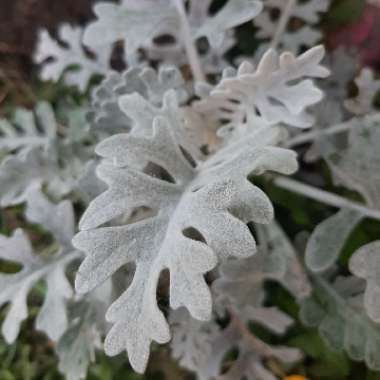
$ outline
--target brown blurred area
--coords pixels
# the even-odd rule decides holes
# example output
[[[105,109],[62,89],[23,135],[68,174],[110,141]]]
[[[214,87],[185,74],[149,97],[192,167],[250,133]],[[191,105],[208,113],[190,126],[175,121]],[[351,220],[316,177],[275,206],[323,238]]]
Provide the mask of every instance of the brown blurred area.
[[[40,28],[45,28],[54,33],[58,25],[62,22],[70,22],[74,24],[82,24],[93,17],[91,9],[95,0],[0,0],[0,107],[5,97],[9,97],[11,91],[14,97],[20,91],[23,96],[25,92],[29,92],[28,87],[36,71],[32,63],[32,57],[37,37],[37,33]]]

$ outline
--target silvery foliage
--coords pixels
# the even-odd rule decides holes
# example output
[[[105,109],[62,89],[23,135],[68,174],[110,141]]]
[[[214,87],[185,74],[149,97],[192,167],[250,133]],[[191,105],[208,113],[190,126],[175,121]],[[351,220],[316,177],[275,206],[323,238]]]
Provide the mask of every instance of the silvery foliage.
[[[319,46],[309,50],[296,58],[292,53],[284,53],[280,55],[274,50],[268,50],[261,59],[257,68],[247,62],[243,62],[236,71],[231,69],[225,70],[222,80],[214,87],[203,85],[198,85],[198,93],[202,98],[194,107],[207,118],[225,121],[225,125],[218,133],[223,136],[237,136],[244,135],[247,129],[257,128],[282,123],[301,128],[310,127],[314,121],[313,116],[306,111],[308,107],[322,100],[323,94],[313,83],[309,78],[324,78],[329,74],[328,70],[319,64],[324,56],[324,48]]]
[[[41,225],[44,229],[52,234],[55,240],[55,244],[48,248],[44,256],[34,254],[31,244],[25,232],[20,229],[16,230],[11,237],[0,236],[0,259],[20,264],[21,268],[18,272],[11,274],[0,274],[1,287],[0,294],[0,306],[9,303],[9,310],[2,326],[2,333],[8,343],[14,342],[18,335],[21,322],[28,316],[27,305],[27,296],[36,283],[42,280],[47,284],[47,290],[45,299],[36,320],[36,328],[45,332],[53,341],[57,341],[66,329],[68,324],[68,320],[66,312],[66,301],[74,295],[71,285],[65,274],[66,266],[74,260],[83,256],[72,246],[71,241],[75,231],[74,212],[70,201],[64,201],[56,205],[52,203],[37,190],[33,190],[28,193],[29,200],[26,215],[31,222]],[[55,214],[55,219],[50,217]]]
[[[81,91],[85,91],[92,77],[96,74],[105,75],[110,68],[110,62],[112,50],[112,46],[108,45],[89,45],[90,52],[86,51],[82,43],[82,39],[84,31],[81,27],[74,27],[68,24],[62,24],[58,31],[58,41],[51,37],[47,30],[40,30],[37,47],[34,56],[34,61],[41,65],[40,76],[42,80],[48,80],[57,81],[63,78],[64,82],[69,85],[77,85]]]
[[[329,152],[325,152],[325,157],[331,169],[336,183],[357,191],[364,199],[367,205],[372,208],[380,209],[380,179],[377,173],[376,169],[380,163],[379,155],[380,143],[380,115],[376,113],[364,117],[352,119],[346,124],[350,127],[349,132],[347,147],[342,149],[331,148]],[[325,220],[316,227],[308,242],[306,249],[306,263],[311,270],[317,272],[323,272],[332,266],[336,261],[346,241],[350,234],[364,217],[360,212],[343,208],[336,214]]]
[[[170,62],[170,55],[176,55],[184,46],[184,37],[182,31],[183,25],[174,0],[161,0],[157,1],[149,0],[138,1],[132,0],[124,0],[121,4],[99,3],[93,8],[98,19],[85,30],[84,43],[90,46],[97,44],[111,44],[117,41],[123,41],[127,63],[134,64],[138,61],[138,48],[151,52],[152,58],[169,58],[169,63],[179,64],[178,59]],[[211,16],[208,11],[211,1],[191,0],[189,20],[192,38],[196,40],[202,37],[207,38],[211,48],[223,50],[223,43],[228,37],[225,33],[232,28],[250,20],[258,14],[262,8],[261,2],[254,0],[240,0],[230,1],[215,15]],[[160,47],[154,40],[163,35],[171,36],[174,40],[173,46],[164,46],[164,54],[159,52]]]
[[[379,293],[378,277],[378,259],[379,247],[378,242],[372,242],[358,249],[352,256],[349,263],[349,269],[354,276],[343,278],[338,277],[335,281],[330,278],[335,272],[334,266],[345,243],[353,230],[364,217],[360,212],[343,208],[336,214],[319,224],[310,237],[306,249],[306,263],[309,269],[318,275],[313,275],[314,295],[304,303],[301,314],[306,324],[317,326],[323,338],[336,350],[345,350],[352,359],[364,361],[371,369],[380,370],[380,325],[378,297]],[[379,191],[380,185],[375,169],[379,165],[380,131],[379,113],[374,114],[352,119],[346,124],[350,127],[347,146],[343,149],[332,148],[325,156],[333,174],[336,183],[357,191],[361,195],[368,206],[373,209],[379,209],[380,205]]]
[[[252,175],[260,175],[268,171],[291,175],[297,168],[296,153],[280,146],[288,136],[281,124],[302,128],[310,127],[319,116],[310,108],[322,100],[322,93],[310,79],[326,78],[328,71],[320,64],[325,53],[322,47],[315,47],[298,56],[300,45],[309,45],[319,39],[313,28],[328,5],[328,0],[301,2],[292,9],[291,16],[303,21],[300,30],[288,28],[279,42],[281,47],[291,51],[280,55],[274,50],[266,51],[255,66],[245,61],[237,69],[226,68],[216,85],[197,83],[195,101],[191,80],[184,81],[178,68],[161,63],[186,66],[186,26],[174,0],[122,0],[120,4],[98,3],[95,7],[96,20],[84,29],[64,25],[59,32],[60,44],[43,31],[36,59],[42,66],[43,79],[61,79],[85,91],[95,73],[106,78],[93,92],[88,120],[92,128],[83,120],[83,109],[66,114],[65,126],[59,124],[47,103],[39,104],[34,113],[18,111],[14,123],[0,121],[0,153],[3,157],[0,169],[1,200],[3,207],[26,202],[26,217],[52,233],[58,242],[49,248],[47,257],[34,255],[25,234],[17,230],[13,237],[2,237],[0,256],[20,262],[23,270],[3,278],[14,279],[25,274],[27,287],[21,285],[21,301],[7,293],[2,303],[11,303],[4,327],[6,337],[15,339],[22,319],[26,317],[26,293],[40,278],[49,284],[46,298],[36,325],[57,342],[56,350],[60,360],[59,369],[71,380],[84,379],[96,348],[102,348],[101,339],[105,336],[104,350],[112,356],[126,349],[133,368],[142,373],[147,365],[151,342],[166,343],[173,334],[172,353],[184,367],[194,370],[200,379],[275,379],[262,362],[270,356],[290,364],[300,359],[300,351],[287,347],[274,347],[250,334],[247,322],[259,323],[276,335],[283,335],[294,321],[277,308],[265,306],[264,284],[267,280],[276,281],[286,288],[302,306],[302,318],[308,324],[319,327],[322,336],[338,349],[344,348],[354,359],[365,360],[371,369],[379,369],[378,301],[377,242],[361,248],[350,260],[351,277],[328,281],[345,240],[364,216],[345,208],[317,227],[308,244],[306,262],[312,278],[311,284],[292,244],[279,225],[273,223],[273,207],[269,199],[253,182]],[[379,197],[378,168],[378,114],[351,120],[348,146],[343,147],[328,143],[323,155],[339,183],[360,192],[369,207],[378,208]],[[220,74],[227,64],[223,56],[234,43],[234,27],[252,19],[262,8],[261,1],[231,0],[215,14],[210,13],[211,1],[189,0],[186,8],[191,42],[211,45],[206,52],[200,52],[200,59],[206,73]],[[70,243],[75,227],[60,220],[69,208],[67,200],[54,205],[40,192],[41,188],[55,200],[70,196],[77,202],[76,189],[89,205],[80,222],[80,231]],[[360,115],[371,108],[364,94],[375,94],[375,88],[368,85],[369,73],[364,70],[358,82],[359,96],[346,103],[350,112]],[[170,271],[170,307],[165,316],[156,299],[158,282],[164,270]],[[123,73],[113,72],[108,64],[116,41],[123,41],[129,69]],[[76,275],[75,286],[79,294],[73,295],[63,269],[72,260],[82,257],[77,248],[87,254]],[[274,30],[266,9],[259,30],[263,39],[273,38]],[[223,358],[234,348],[238,348],[238,358],[222,374]],[[223,330],[212,312],[230,317],[230,324]],[[282,1],[267,0],[264,6],[283,9]],[[174,39],[170,44],[158,42],[164,34]],[[57,278],[63,284],[52,298]],[[343,100],[345,80],[337,86]],[[159,63],[157,72],[148,66],[153,60]],[[250,229],[253,223],[258,239],[258,247]],[[92,157],[93,145],[100,141],[95,150],[101,158]],[[117,277],[117,292],[110,284]],[[104,316],[112,327],[108,330]],[[56,310],[49,311],[52,301]]]
[[[109,280],[85,298],[77,297],[71,300],[68,306],[68,312],[69,322],[67,328],[58,341],[56,347],[56,351],[59,361],[58,367],[60,371],[69,380],[77,380],[86,379],[88,367],[95,359],[95,351],[102,348],[102,338],[107,328],[104,319],[104,313],[110,302],[112,297],[112,285]]]
[[[198,379],[203,380],[215,379],[226,380],[254,379],[275,380],[276,378],[261,362],[267,358],[275,358],[284,363],[291,364],[301,359],[302,355],[299,350],[283,346],[273,347],[251,334],[245,324],[236,318],[232,319],[227,327],[222,330],[215,321],[203,323],[194,319],[182,309],[171,312],[171,319],[173,334],[171,345],[173,357],[179,360],[180,365],[196,373]],[[276,319],[276,334],[283,334],[292,323],[291,319],[281,314],[275,316],[273,311],[272,320]],[[238,349],[238,358],[231,363],[226,371],[222,372],[225,357],[230,351]]]
[[[178,121],[159,116],[154,118],[151,135],[146,137],[132,134],[117,135],[104,140],[95,150],[105,159],[98,168],[98,175],[110,188],[92,202],[79,223],[81,231],[74,239],[75,246],[88,254],[79,269],[76,280],[76,289],[81,292],[87,292],[109,277],[123,265],[129,262],[136,262],[136,272],[131,286],[108,310],[107,319],[114,324],[105,341],[105,351],[113,356],[126,348],[133,368],[143,372],[147,362],[151,340],[164,343],[171,339],[168,326],[156,300],[156,288],[161,271],[167,268],[171,272],[170,303],[173,309],[184,305],[196,319],[205,320],[210,319],[211,307],[211,295],[202,275],[215,267],[218,261],[231,257],[246,257],[255,252],[255,242],[246,225],[249,221],[267,223],[272,217],[272,205],[263,192],[248,182],[247,177],[251,173],[260,174],[267,170],[290,174],[297,168],[294,152],[276,147],[282,137],[281,129],[271,128],[253,132],[242,141],[227,146],[205,161],[196,162],[195,168],[184,153],[191,151],[185,144],[181,151]],[[112,227],[101,226],[124,214],[129,215],[142,206],[153,210],[153,214],[138,222]],[[142,165],[151,162],[164,168],[170,180],[149,175]],[[191,239],[193,233],[200,241]]]
[[[367,284],[364,297],[364,304],[370,318],[375,322],[380,323],[380,314],[379,295],[380,291],[379,280],[379,256],[380,248],[379,241],[375,241],[362,247],[355,252],[351,258],[349,266],[352,273],[358,277],[366,280]]]
[[[248,321],[258,323],[276,335],[283,335],[293,323],[292,319],[277,308],[264,306],[265,296],[263,284],[268,280],[278,281],[290,291],[298,300],[302,300],[309,295],[311,289],[306,275],[297,256],[295,249],[277,223],[273,223],[269,225],[258,226],[258,233],[259,245],[257,253],[253,256],[245,259],[228,261],[221,264],[218,277],[213,283],[213,290],[216,310],[222,314],[237,315],[239,319],[233,317],[228,327],[223,330],[214,322],[202,323],[194,319],[183,309],[172,312],[170,316],[170,321],[173,327],[173,338],[171,344],[173,356],[179,360],[180,365],[195,372],[199,379],[206,380],[213,378],[222,379],[252,379],[261,378],[271,380],[276,378],[263,366],[263,361],[268,357],[274,357],[285,363],[294,363],[303,356],[297,349],[286,347],[273,347],[251,334],[245,325]],[[237,358],[222,375],[222,370],[226,354],[234,348],[238,348],[239,352]]]
[[[184,80],[179,70],[173,66],[161,66],[158,73],[150,67],[144,68],[134,67],[129,69],[121,74],[117,72],[110,72],[98,87],[93,91],[92,100],[92,109],[88,116],[92,129],[97,133],[107,136],[118,133],[129,132],[133,126],[133,120],[127,114],[128,110],[121,109],[119,105],[119,99],[124,95],[137,93],[143,98],[148,100],[152,105],[161,107],[164,93],[171,89],[175,91],[181,104],[185,102],[188,96]]]
[[[41,65],[40,79],[57,81],[63,77],[64,82],[70,85],[77,85],[81,91],[85,91],[91,78],[96,74],[106,75],[110,68],[110,60],[115,42],[120,41],[124,42],[125,60],[128,65],[134,66],[144,61],[139,55],[139,50],[143,50],[143,56],[149,61],[158,61],[165,64],[174,64],[179,66],[187,64],[187,59],[184,50],[184,38],[182,34],[182,22],[175,4],[175,0],[125,0],[118,4],[102,2],[95,5],[94,12],[99,19],[86,28],[74,27],[67,24],[62,24],[58,32],[58,41],[52,38],[47,30],[40,30],[39,41],[34,59],[36,63]],[[241,0],[229,1],[224,8],[215,15],[210,15],[209,10],[212,0],[189,0],[188,18],[192,36],[196,41],[203,37],[207,38],[209,44],[203,47],[201,56],[202,65],[207,73],[217,74],[228,65],[224,57],[228,50],[232,48],[235,43],[232,28],[250,20],[258,14],[262,8],[261,2],[256,0]],[[169,37],[173,40],[162,44],[156,40],[163,36]],[[74,65],[77,70],[66,70]]]
[[[345,106],[345,102],[347,101],[349,85],[356,73],[357,69],[357,64],[353,56],[344,47],[340,47],[326,55],[324,64],[330,68],[331,74],[330,76],[318,82],[318,86],[324,91],[324,97],[321,102],[315,105],[312,110],[315,120],[314,130],[322,130],[329,127],[349,120],[352,116]],[[339,147],[343,147],[346,139],[341,133],[328,139],[322,137],[315,140],[304,156],[305,161],[310,162],[314,162],[322,157],[325,151],[333,144]]]
[[[61,125],[57,120],[51,105],[45,102],[40,102],[33,112],[22,109],[17,109],[12,123],[4,120],[0,122],[1,126],[0,152],[4,156],[0,164],[0,185],[1,189],[0,202],[3,207],[23,203],[27,198],[27,194],[30,189],[46,186],[48,194],[58,200],[77,188],[78,182],[83,173],[83,168],[92,155],[91,148],[85,147],[84,142],[89,140],[88,131],[88,125],[85,120],[83,109],[71,109],[65,115],[67,126]]]
[[[322,34],[316,27],[320,20],[321,13],[326,12],[330,4],[330,0],[306,0],[308,1],[295,0],[295,4],[290,11],[290,19],[296,19],[301,26],[294,27],[290,22],[287,28],[281,36],[279,42],[279,46],[282,50],[289,51],[295,54],[300,53],[302,48],[313,46],[320,41]],[[277,30],[278,22],[278,18],[273,17],[274,11],[277,11],[280,17],[287,5],[287,1],[279,0],[264,0],[264,10],[254,19],[254,24],[259,30],[256,37],[268,42],[262,42],[256,56],[260,56],[268,49],[270,40],[274,37]]]

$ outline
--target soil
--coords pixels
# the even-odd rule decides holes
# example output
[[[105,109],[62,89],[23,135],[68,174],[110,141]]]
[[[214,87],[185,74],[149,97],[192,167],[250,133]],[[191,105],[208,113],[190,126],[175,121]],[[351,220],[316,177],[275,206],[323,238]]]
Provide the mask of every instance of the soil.
[[[83,24],[93,17],[92,10],[92,6],[95,0],[0,0],[0,107],[4,100],[9,97],[11,92],[13,98],[16,93],[23,94],[36,76],[36,69],[32,61],[32,56],[36,42],[38,30],[41,28],[46,28],[53,34],[55,33],[58,25],[63,22],[67,22],[75,24]]]

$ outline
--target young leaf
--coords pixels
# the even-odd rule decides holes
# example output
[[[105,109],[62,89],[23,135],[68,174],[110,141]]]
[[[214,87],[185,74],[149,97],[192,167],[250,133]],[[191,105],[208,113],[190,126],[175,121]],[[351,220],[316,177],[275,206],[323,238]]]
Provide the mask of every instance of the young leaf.
[[[241,64],[236,74],[226,73],[221,82],[212,89],[209,95],[195,105],[196,109],[210,118],[228,121],[224,128],[230,134],[234,132],[239,135],[245,133],[246,128],[258,128],[263,125],[273,125],[279,123],[284,123],[298,127],[310,127],[313,123],[313,117],[305,111],[308,107],[322,100],[323,93],[310,81],[302,78],[309,77],[321,78],[328,75],[328,71],[319,64],[324,55],[324,48],[319,46],[309,50],[296,58],[290,53],[283,53],[280,57],[274,50],[270,50],[263,56],[256,70],[248,61]]]

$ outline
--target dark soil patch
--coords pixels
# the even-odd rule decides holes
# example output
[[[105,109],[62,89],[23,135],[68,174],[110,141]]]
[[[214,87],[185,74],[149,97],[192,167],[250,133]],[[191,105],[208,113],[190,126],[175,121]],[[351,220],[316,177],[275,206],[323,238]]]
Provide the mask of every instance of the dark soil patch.
[[[92,5],[95,0],[0,0],[0,107],[5,98],[17,96],[18,93],[22,94],[27,91],[27,87],[35,76],[36,71],[32,61],[32,56],[36,43],[37,33],[40,28],[46,28],[54,34],[58,25],[63,22],[69,22],[75,24],[82,24],[93,17],[92,12]]]

